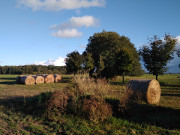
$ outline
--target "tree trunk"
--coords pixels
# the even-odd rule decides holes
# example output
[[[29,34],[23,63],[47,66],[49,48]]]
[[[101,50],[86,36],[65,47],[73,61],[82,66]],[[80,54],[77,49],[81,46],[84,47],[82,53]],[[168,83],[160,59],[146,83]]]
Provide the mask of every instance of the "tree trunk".
[[[158,75],[156,75],[156,79],[158,82]]]

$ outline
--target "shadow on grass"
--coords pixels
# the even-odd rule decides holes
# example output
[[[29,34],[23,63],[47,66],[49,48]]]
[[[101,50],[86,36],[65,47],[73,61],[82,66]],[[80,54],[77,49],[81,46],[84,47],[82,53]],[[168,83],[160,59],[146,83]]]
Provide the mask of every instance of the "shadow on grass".
[[[176,97],[180,97],[180,94],[174,93],[176,94],[169,94],[165,93],[167,94],[161,94],[161,96],[171,96]]]
[[[151,105],[147,104],[131,103],[126,111],[119,113],[118,110],[118,105],[119,101],[117,100],[107,99],[106,101],[113,106],[113,115],[116,117],[123,119],[125,119],[132,122],[138,123],[143,125],[144,124],[152,125],[160,127],[167,129],[180,129],[180,116],[179,118],[180,113],[180,109],[167,108],[165,107]]]
[[[16,80],[13,78],[0,78],[0,79],[5,80]]]
[[[113,115],[118,118],[124,119],[129,121],[132,122],[138,123],[144,125],[142,124],[152,125],[160,127],[167,129],[180,129],[180,116],[179,118],[180,113],[180,109],[176,109],[158,106],[151,105],[147,104],[131,103],[126,111],[119,113],[118,108],[119,100],[113,99],[106,99],[107,102],[112,105],[113,109]],[[52,93],[51,92],[47,92],[41,94],[37,96],[26,98],[22,97],[18,97],[10,99],[0,99],[0,105],[3,105],[5,108],[10,109],[16,112],[21,112],[25,114],[26,115],[28,114],[34,117],[45,117],[47,113],[46,112],[46,102],[50,97]]]
[[[121,82],[110,82],[111,85],[115,85],[124,86],[128,83],[126,81],[124,84]]]
[[[0,82],[0,84],[12,85],[17,84],[16,81],[2,81],[4,82]]]
[[[33,116],[36,117],[44,117],[42,116],[46,115],[46,101],[48,101],[52,93],[53,92],[45,92],[47,93],[42,93],[39,95],[32,97],[28,97],[24,98],[23,96],[10,98],[6,99],[0,99],[0,105],[4,106],[7,109],[9,109],[15,112],[21,112],[25,114],[26,115],[28,114]]]
[[[15,78],[0,78],[0,84],[12,85],[16,84],[16,82]]]
[[[1,81],[0,84],[13,85],[17,84],[22,85],[23,85],[25,84],[17,83],[15,79],[11,78],[0,78],[1,79],[3,80],[0,80]],[[63,83],[70,83],[71,82],[71,78],[63,78]]]
[[[175,87],[180,87],[180,85],[175,84],[177,85],[175,85],[171,84],[173,85],[169,84],[164,83],[166,82],[159,82],[161,86],[162,86]]]

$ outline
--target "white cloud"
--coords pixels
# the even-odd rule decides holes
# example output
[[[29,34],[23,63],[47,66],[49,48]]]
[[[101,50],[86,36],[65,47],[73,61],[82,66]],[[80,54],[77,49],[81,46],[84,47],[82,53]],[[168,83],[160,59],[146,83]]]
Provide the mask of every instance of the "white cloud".
[[[58,58],[54,60],[50,59],[46,60],[48,61],[36,62],[32,64],[36,65],[48,65],[61,66],[65,66],[65,59],[61,57],[58,57]]]
[[[66,29],[64,30],[59,30],[56,32],[51,34],[54,35],[52,36],[63,38],[68,38],[77,37],[81,37],[82,35],[83,34],[76,29]]]
[[[22,6],[29,7],[27,8],[32,8],[32,10],[42,10],[55,11],[59,11],[65,9],[70,10],[82,8],[93,7],[101,7],[105,6],[105,0],[17,0],[18,4]]]
[[[90,27],[94,27],[98,25],[98,20],[92,16],[84,16],[80,17],[71,17],[68,21],[57,25],[55,24],[50,26],[51,29],[68,29],[73,28],[88,27],[86,28]]]
[[[177,41],[176,49],[180,49],[180,36],[178,36],[176,37]]]
[[[97,22],[96,24],[97,20],[92,16],[85,16],[81,17],[73,17],[70,19],[70,23],[72,26],[73,27],[83,27],[81,26],[89,27],[96,26]]]
[[[170,61],[169,62],[167,65],[169,68],[168,72],[173,73],[180,73],[179,65],[180,63],[180,59],[177,55],[175,51],[174,53],[174,59]],[[176,39],[177,39],[177,43],[175,49],[180,49],[180,36],[177,36]]]
[[[54,24],[50,26],[50,29],[56,30],[56,32],[52,33],[52,35],[58,37],[63,38],[67,38],[78,37],[82,36],[82,33],[77,30],[81,28],[82,27],[87,27],[85,28],[94,27],[98,25],[98,20],[92,16],[84,16],[80,17],[72,17],[66,22],[59,24]]]

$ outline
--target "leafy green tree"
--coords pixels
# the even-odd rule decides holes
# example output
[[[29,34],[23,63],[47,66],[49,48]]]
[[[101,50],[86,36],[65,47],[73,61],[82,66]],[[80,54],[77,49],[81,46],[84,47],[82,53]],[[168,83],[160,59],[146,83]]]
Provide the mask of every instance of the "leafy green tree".
[[[167,62],[173,59],[173,56],[174,48],[176,44],[177,40],[169,35],[165,34],[164,38],[163,40],[155,36],[151,39],[149,40],[149,44],[147,45],[142,46],[139,51],[142,58],[144,62],[144,64],[147,70],[151,73],[156,76],[156,80],[158,80],[158,76],[161,75],[162,75],[168,70],[167,66]]]
[[[66,65],[66,69],[68,73],[73,73],[74,75],[78,73],[77,72],[81,70],[82,68],[82,64],[83,60],[81,55],[78,53],[80,52],[74,51],[70,53],[68,55],[67,53],[67,58],[65,59],[66,63],[65,61]]]
[[[102,75],[102,71],[103,71],[105,66],[104,65],[103,59],[101,58],[103,58],[100,54],[99,59],[99,60],[97,64],[97,77],[100,77],[101,79]]]
[[[116,56],[119,51],[123,49],[128,49],[132,56],[132,65],[138,65],[136,70],[139,69],[140,71],[141,67],[139,61],[140,60],[139,57],[138,53],[135,48],[134,46],[127,37],[123,36],[118,36],[120,35],[115,32],[108,32],[104,31],[100,33],[95,33],[94,35],[89,38],[88,43],[86,50],[86,52],[91,53],[94,60],[94,67],[93,72],[98,72],[99,76],[102,77],[110,78],[114,77],[118,75],[117,69],[115,67]],[[129,73],[131,72],[129,69]],[[100,65],[102,66],[99,66]]]
[[[132,66],[133,60],[131,52],[127,49],[124,49],[120,50],[117,54],[116,52],[115,62],[115,66],[114,66],[116,69],[118,75],[122,75],[123,85],[124,83],[124,78],[125,74],[126,74],[132,70]]]
[[[83,52],[83,66],[85,71],[88,72],[94,68],[94,61],[92,57],[92,54],[85,52]]]

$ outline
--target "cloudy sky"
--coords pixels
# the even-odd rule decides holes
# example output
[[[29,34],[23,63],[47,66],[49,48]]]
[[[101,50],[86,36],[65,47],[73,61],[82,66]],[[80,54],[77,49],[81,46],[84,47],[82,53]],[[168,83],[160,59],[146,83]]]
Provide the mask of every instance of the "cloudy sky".
[[[147,39],[155,35],[163,37],[166,32],[177,38],[179,42],[176,48],[180,48],[180,0],[105,0],[2,0],[0,3],[0,65],[14,65],[37,64],[47,65],[51,64],[59,66],[64,65],[64,59],[68,53],[76,50],[80,52],[83,52],[88,42],[88,38],[96,32],[102,32],[103,30],[110,31],[114,31],[120,34],[128,37],[138,50],[141,45],[148,43]],[[180,61],[175,55],[175,59],[169,63],[170,71],[176,71],[180,72],[177,66]]]

